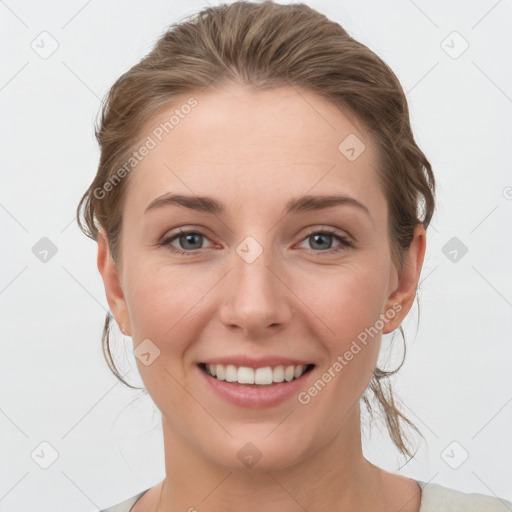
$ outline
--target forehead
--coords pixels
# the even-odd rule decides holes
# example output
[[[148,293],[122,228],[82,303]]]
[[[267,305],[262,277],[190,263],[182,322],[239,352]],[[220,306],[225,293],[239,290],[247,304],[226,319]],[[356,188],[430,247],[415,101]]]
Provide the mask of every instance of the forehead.
[[[131,172],[126,202],[140,212],[156,197],[170,191],[216,196],[229,202],[231,194],[241,199],[241,206],[249,202],[280,199],[285,203],[290,197],[310,193],[331,193],[336,191],[352,195],[378,209],[385,206],[377,177],[378,159],[373,142],[357,119],[311,91],[289,87],[258,92],[235,84],[218,90],[213,89],[185,96],[150,120],[142,131],[140,143],[151,140],[152,147]],[[191,96],[196,102],[194,107],[184,107]]]

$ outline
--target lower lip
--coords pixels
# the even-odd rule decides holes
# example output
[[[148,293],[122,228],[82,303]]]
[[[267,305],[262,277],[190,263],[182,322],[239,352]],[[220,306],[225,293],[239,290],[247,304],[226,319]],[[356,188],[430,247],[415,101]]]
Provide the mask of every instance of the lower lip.
[[[275,406],[292,397],[297,396],[304,384],[306,379],[313,370],[308,371],[300,377],[289,382],[275,383],[271,385],[265,386],[247,384],[231,383],[219,380],[209,375],[200,368],[196,367],[206,383],[218,396],[235,405],[250,408],[263,408]]]

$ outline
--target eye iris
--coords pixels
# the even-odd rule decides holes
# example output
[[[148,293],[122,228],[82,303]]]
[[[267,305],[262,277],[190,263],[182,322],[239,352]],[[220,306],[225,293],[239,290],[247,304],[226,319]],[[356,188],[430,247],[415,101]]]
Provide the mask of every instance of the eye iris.
[[[319,237],[321,241],[323,239],[321,238],[330,237],[332,238],[332,235],[326,234],[314,234],[313,236],[312,234],[310,238],[314,240],[314,243],[317,243],[317,240]],[[322,248],[326,248],[324,247],[319,247]]]
[[[189,233],[191,234],[187,234],[180,236],[180,246],[185,249],[196,249],[199,247],[187,247],[187,243],[188,243],[190,238],[194,239],[195,238],[196,238],[196,242],[202,235],[194,233]],[[185,245],[185,247],[181,242],[183,241],[181,240],[186,240]]]

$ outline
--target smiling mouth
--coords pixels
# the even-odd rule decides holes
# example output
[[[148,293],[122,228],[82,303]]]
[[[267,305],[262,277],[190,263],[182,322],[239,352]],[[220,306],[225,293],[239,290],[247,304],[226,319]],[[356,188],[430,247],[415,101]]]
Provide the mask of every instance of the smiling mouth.
[[[225,381],[228,383],[253,386],[270,386],[280,383],[288,383],[300,378],[314,368],[315,364],[301,365],[278,365],[273,367],[269,366],[258,368],[253,368],[228,364],[229,365],[199,363],[199,368],[208,375],[216,380]]]

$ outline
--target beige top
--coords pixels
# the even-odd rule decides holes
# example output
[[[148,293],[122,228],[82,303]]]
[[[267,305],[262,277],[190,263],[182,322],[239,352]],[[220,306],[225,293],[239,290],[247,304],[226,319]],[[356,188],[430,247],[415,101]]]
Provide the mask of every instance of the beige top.
[[[465,493],[436,484],[417,481],[422,490],[420,506],[419,512],[512,512],[512,502],[496,497],[473,493],[469,494]],[[143,494],[150,489],[147,489],[121,503],[99,512],[130,512],[133,506]]]

